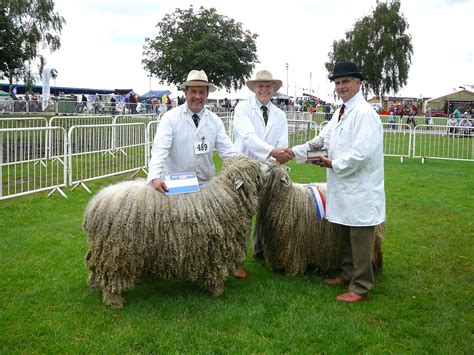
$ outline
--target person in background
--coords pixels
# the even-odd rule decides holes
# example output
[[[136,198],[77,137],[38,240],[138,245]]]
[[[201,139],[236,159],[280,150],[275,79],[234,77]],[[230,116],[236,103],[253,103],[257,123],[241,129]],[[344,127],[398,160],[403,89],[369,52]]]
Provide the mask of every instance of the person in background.
[[[115,115],[117,113],[116,108],[116,99],[114,95],[111,95],[110,102],[111,107],[112,115]]]
[[[308,150],[312,150],[314,144],[323,140],[324,147],[328,149],[328,157],[322,157],[313,163],[327,169],[326,219],[331,223],[337,225],[340,235],[334,235],[334,238],[341,238],[344,246],[341,274],[335,278],[325,280],[326,284],[333,286],[346,285],[348,290],[335,298],[340,302],[353,303],[367,300],[374,283],[374,276],[372,266],[372,258],[375,235],[375,226],[385,221],[384,163],[383,148],[383,129],[379,116],[364,98],[361,91],[361,83],[364,77],[354,62],[344,61],[335,64],[333,74],[329,79],[335,82],[336,91],[343,104],[334,114],[332,118],[315,139],[304,144],[292,148],[296,161],[300,163],[306,160]]]
[[[94,107],[94,112],[95,114],[99,113],[100,115],[101,111],[101,102],[100,97],[98,93],[97,92],[95,96]]]
[[[160,101],[155,95],[152,100],[153,109],[154,113],[159,113],[159,105]]]
[[[448,120],[447,125],[448,123],[448,135],[455,135],[457,132],[456,126],[458,125],[458,122],[455,116],[454,115]]]
[[[463,137],[470,136],[471,130],[470,131],[471,124],[469,120],[468,119],[468,112],[465,112],[464,116],[459,123],[459,133],[461,137]]]
[[[460,112],[459,106],[458,108],[457,106],[453,112],[452,117],[453,115],[456,119],[458,125],[462,117],[461,110]]]
[[[234,143],[237,151],[262,162],[270,158],[274,159],[283,164],[293,158],[292,152],[288,147],[288,125],[285,113],[271,102],[273,94],[283,85],[281,80],[274,79],[270,71],[263,70],[256,73],[255,78],[246,82],[247,87],[254,93],[248,100],[241,102],[235,107],[233,125],[233,129],[235,136]],[[254,247],[254,258],[262,260],[264,259],[261,243],[257,235],[254,233],[253,239]],[[243,278],[247,276],[246,271],[242,268],[237,269],[236,274]]]

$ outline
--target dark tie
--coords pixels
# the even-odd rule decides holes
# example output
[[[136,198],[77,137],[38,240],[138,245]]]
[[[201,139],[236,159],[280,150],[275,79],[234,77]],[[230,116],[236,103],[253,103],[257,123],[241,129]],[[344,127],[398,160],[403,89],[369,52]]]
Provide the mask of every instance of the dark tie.
[[[192,117],[196,127],[198,127],[199,123],[200,120],[198,115],[197,114],[193,114],[193,116]]]
[[[344,104],[343,104],[340,109],[339,111],[338,122],[340,121],[343,114],[344,114],[345,106]]]
[[[267,106],[263,105],[264,106],[261,106],[263,118],[264,118],[265,125],[267,125],[268,117],[268,110]]]

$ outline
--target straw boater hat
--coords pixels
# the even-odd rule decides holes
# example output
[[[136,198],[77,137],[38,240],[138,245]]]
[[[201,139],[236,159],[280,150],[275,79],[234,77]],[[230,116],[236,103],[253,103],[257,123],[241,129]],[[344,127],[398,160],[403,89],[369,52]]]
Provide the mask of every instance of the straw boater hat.
[[[186,81],[178,86],[179,87],[185,89],[190,86],[208,86],[209,88],[209,92],[213,92],[217,90],[217,88],[212,84],[208,82],[208,78],[206,74],[203,70],[197,71],[199,70],[191,70],[188,75]]]
[[[353,77],[358,78],[361,80],[365,80],[365,79],[364,75],[360,72],[357,66],[353,62],[349,61],[342,61],[344,62],[339,62],[335,64],[333,72],[333,75],[328,78],[332,81],[337,78],[342,77]]]
[[[256,82],[269,81],[273,82],[274,84],[274,92],[276,92],[282,85],[282,81],[280,80],[273,79],[272,73],[266,70],[263,70],[256,73],[255,78],[246,82],[247,87],[252,91],[254,91],[254,87],[256,83]]]

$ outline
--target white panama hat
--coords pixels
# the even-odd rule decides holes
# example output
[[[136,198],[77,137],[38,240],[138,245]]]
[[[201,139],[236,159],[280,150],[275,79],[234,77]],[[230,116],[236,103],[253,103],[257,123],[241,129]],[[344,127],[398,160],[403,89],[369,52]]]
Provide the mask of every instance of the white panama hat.
[[[203,70],[191,70],[188,75],[186,81],[178,86],[179,87],[185,89],[190,86],[208,86],[209,88],[209,92],[213,92],[217,90],[217,88],[212,84],[208,82],[208,78],[206,74]]]
[[[275,87],[274,88],[274,92],[278,91],[278,89],[282,86],[282,82],[281,80],[273,79],[272,73],[266,70],[260,70],[262,71],[257,72],[254,79],[250,80],[249,79],[246,83],[247,87],[252,91],[254,91],[254,89],[256,82],[269,81],[273,82]]]

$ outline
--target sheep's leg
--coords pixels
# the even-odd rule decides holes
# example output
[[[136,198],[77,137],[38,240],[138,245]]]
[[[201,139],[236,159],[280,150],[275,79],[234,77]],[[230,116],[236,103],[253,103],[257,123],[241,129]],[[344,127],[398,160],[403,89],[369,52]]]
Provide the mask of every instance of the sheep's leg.
[[[88,280],[87,282],[89,286],[93,291],[97,291],[100,289],[99,284],[97,279],[97,275],[95,271],[91,271],[89,275]]]
[[[104,290],[103,291],[103,302],[105,305],[115,309],[119,309],[123,308],[124,304],[124,302],[123,297],[119,294],[108,292]]]
[[[221,296],[224,292],[224,283],[222,282],[220,283],[218,283],[208,286],[208,290],[213,296],[217,297]]]

